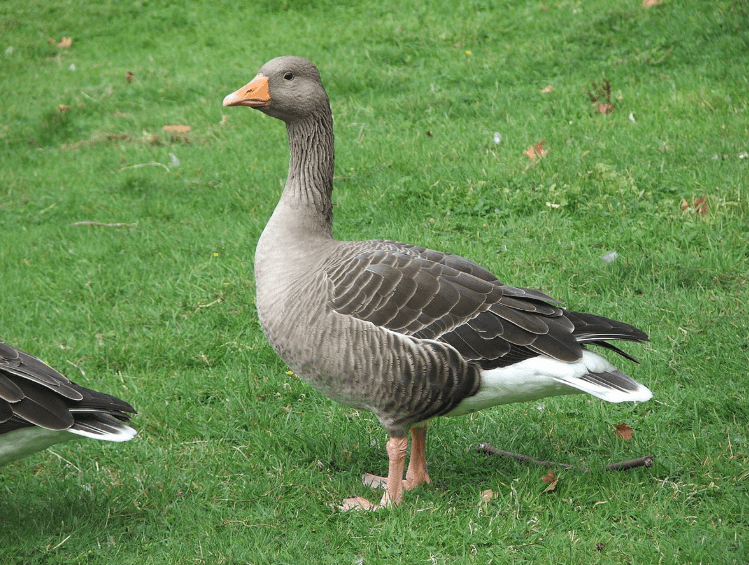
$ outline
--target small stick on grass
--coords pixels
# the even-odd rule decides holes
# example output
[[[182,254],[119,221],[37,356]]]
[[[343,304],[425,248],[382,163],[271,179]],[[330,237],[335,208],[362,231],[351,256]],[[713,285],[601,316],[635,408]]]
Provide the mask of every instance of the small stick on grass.
[[[115,227],[133,227],[137,226],[137,223],[107,223],[92,221],[81,221],[70,224],[72,226],[92,226]]]
[[[650,467],[654,464],[654,455],[646,455],[646,456],[631,460],[623,461],[611,464],[606,466],[606,470],[626,470],[641,466]]]
[[[504,451],[497,448],[487,443],[480,443],[477,447],[478,451],[491,455],[497,455],[512,458],[524,463],[528,463],[545,467],[561,467],[565,469],[570,469],[574,467],[573,465],[565,464],[549,461],[541,461],[533,459],[526,455]]]
[[[117,170],[120,172],[127,170],[142,168],[143,167],[156,166],[164,168],[167,172],[171,172],[170,171],[169,167],[161,163],[157,162],[151,162],[147,163],[144,163],[123,167]]]
[[[539,461],[525,455],[501,450],[487,443],[480,443],[477,447],[478,451],[491,455],[496,455],[513,458],[521,462],[546,467],[560,467],[566,470],[576,468],[573,465],[548,461]],[[642,466],[649,467],[653,465],[654,459],[654,455],[649,455],[635,459],[618,462],[606,466],[606,470],[626,470]]]

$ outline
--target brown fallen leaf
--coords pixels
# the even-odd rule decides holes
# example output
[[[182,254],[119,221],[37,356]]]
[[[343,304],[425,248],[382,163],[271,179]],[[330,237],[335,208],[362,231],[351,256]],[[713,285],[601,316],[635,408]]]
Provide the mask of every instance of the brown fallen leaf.
[[[693,205],[696,209],[698,214],[703,216],[707,214],[708,206],[705,195],[693,201]]]
[[[625,423],[621,423],[614,426],[616,435],[625,441],[629,441],[632,437],[633,429]]]
[[[68,105],[63,104],[59,104],[57,108],[58,112],[62,114],[66,114],[70,109],[70,106]]]
[[[549,483],[544,492],[553,492],[556,488],[558,481],[553,471],[549,469],[548,473],[541,478],[542,481]]]
[[[689,204],[685,199],[682,199],[681,203],[681,207],[682,213],[691,210],[704,217],[707,213],[708,209],[708,205],[706,200],[706,196],[702,196],[702,197],[695,199]]]
[[[649,8],[658,5],[662,4],[663,0],[642,0],[642,6],[645,8]]]
[[[173,133],[187,133],[191,131],[191,127],[186,125],[166,125],[162,127],[165,131]]]
[[[594,82],[592,84],[593,90],[587,93],[591,101],[599,113],[606,114],[610,113],[615,109],[615,105],[611,101],[611,85],[609,80],[604,78],[602,84],[599,85]]]
[[[542,89],[541,90],[540,92],[546,94],[550,93],[553,91],[553,87],[552,85],[548,85]]]
[[[545,140],[543,140],[535,145],[529,146],[528,150],[524,151],[524,154],[534,163],[538,160],[544,157],[549,151],[543,149],[543,145],[545,144]]]
[[[486,489],[488,490],[483,491],[481,497],[481,502],[484,503],[488,502],[497,496],[497,493],[495,493],[490,489]]]
[[[72,46],[73,42],[72,38],[68,37],[63,37],[60,43],[57,44],[57,47],[64,48],[68,48]]]
[[[126,75],[126,80],[128,84],[131,83],[134,77],[134,72],[130,71],[128,71]]]

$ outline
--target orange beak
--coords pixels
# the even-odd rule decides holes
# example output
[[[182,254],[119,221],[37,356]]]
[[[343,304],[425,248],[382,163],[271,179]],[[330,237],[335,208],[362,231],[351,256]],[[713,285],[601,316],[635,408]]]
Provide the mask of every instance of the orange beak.
[[[247,106],[257,108],[268,106],[271,99],[269,91],[268,78],[258,74],[250,83],[225,97],[223,101],[223,106]]]

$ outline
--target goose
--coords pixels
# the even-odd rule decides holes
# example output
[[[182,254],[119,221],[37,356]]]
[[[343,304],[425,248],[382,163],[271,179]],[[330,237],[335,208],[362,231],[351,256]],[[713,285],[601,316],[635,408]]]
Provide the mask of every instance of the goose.
[[[136,413],[132,406],[116,397],[77,385],[36,357],[0,341],[0,466],[45,449],[57,443],[82,438],[88,438],[118,442],[128,441],[136,435],[136,431],[125,423],[130,421],[130,415]]]
[[[313,388],[341,404],[373,413],[389,435],[386,447],[389,462],[387,477],[364,476],[365,484],[386,488],[378,505],[360,497],[345,499],[341,509],[370,509],[400,504],[404,492],[430,481],[426,463],[426,425],[437,416],[459,416],[493,406],[567,394],[587,393],[610,402],[650,400],[652,392],[586,346],[595,344],[636,362],[632,356],[608,342],[617,340],[643,342],[649,339],[643,331],[623,322],[565,309],[559,301],[537,290],[504,285],[487,269],[461,256],[389,240],[339,241],[332,236],[332,194],[334,174],[334,139],[331,107],[317,68],[307,59],[285,56],[268,61],[248,84],[225,97],[223,106],[247,106],[285,122],[290,150],[288,175],[281,197],[258,241],[255,254],[256,304],[260,324],[271,346],[285,363]],[[409,431],[412,441],[409,464],[403,479]]]

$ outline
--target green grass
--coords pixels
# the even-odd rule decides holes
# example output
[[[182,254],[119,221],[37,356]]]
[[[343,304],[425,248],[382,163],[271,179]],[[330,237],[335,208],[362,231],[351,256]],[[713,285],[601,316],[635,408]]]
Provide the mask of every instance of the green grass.
[[[137,406],[138,439],[126,445],[64,444],[0,470],[0,562],[29,564],[282,563],[603,563],[608,564],[747,563],[749,559],[749,401],[747,397],[749,246],[749,4],[744,0],[671,0],[647,10],[638,1],[538,2],[447,1],[433,4],[362,0],[353,6],[335,2],[178,3],[165,0],[118,2],[7,0],[0,5],[0,70],[4,87],[0,112],[0,338],[41,357],[79,383],[120,395]],[[622,365],[656,394],[649,404],[618,406],[579,396],[505,407],[435,423],[428,439],[431,484],[409,493],[400,508],[372,513],[337,513],[330,506],[353,494],[377,498],[358,482],[362,471],[386,472],[385,434],[373,416],[339,407],[290,375],[265,342],[255,315],[252,261],[255,243],[280,194],[288,156],[283,124],[250,110],[221,108],[222,97],[247,82],[267,59],[284,54],[304,55],[318,64],[333,104],[337,146],[336,234],[340,239],[391,238],[459,253],[480,262],[511,284],[541,288],[576,308],[630,321],[651,333],[650,345],[630,349],[643,363]],[[541,459],[578,463],[591,471],[561,471],[555,493],[544,493],[543,470],[474,452],[481,440]],[[616,108],[609,116],[596,113],[586,93],[608,78]],[[656,466],[618,473],[599,471],[609,462],[654,453]],[[523,152],[543,139],[549,153],[533,167]],[[707,196],[708,214],[681,211],[680,202]],[[631,442],[618,441],[611,427],[623,421],[635,429]],[[80,221],[132,224],[125,227],[73,226]],[[191,125],[188,135],[164,132],[168,124]],[[65,36],[74,39],[70,49],[51,45]],[[617,250],[618,260],[606,265],[599,257]],[[487,488],[497,497],[481,503]]]

